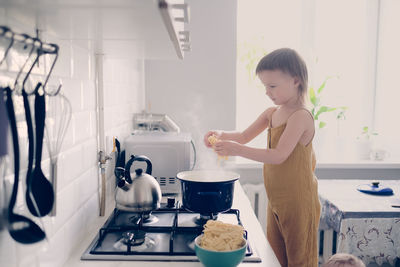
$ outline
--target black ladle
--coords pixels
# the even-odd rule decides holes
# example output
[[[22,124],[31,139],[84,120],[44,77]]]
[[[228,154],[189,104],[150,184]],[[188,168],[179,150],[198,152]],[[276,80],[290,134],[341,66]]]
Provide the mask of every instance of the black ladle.
[[[29,102],[28,99],[28,95],[23,88],[22,93],[24,106],[26,122],[27,126],[28,138],[28,164],[26,178],[26,198],[27,206],[30,212],[37,214],[38,212],[38,208],[36,204],[34,198],[32,201],[31,192],[32,169],[33,164],[34,152],[34,137],[32,119]],[[41,83],[38,83],[35,89],[35,92],[41,85]]]
[[[25,244],[31,244],[42,240],[45,238],[45,234],[42,230],[38,225],[28,218],[21,215],[15,214],[13,211],[16,201],[17,194],[18,190],[19,178],[19,148],[17,127],[16,122],[13,103],[11,93],[12,95],[11,89],[8,87],[4,89],[6,96],[6,103],[9,121],[12,135],[14,156],[14,181],[12,193],[9,204],[8,213],[8,229],[11,236],[15,241]]]
[[[52,209],[54,201],[54,191],[52,185],[43,174],[41,167],[42,149],[44,133],[45,121],[45,94],[40,95],[38,89],[41,86],[37,86],[35,92],[35,111],[36,133],[36,147],[35,164],[35,168],[32,173],[30,183],[30,193],[34,200],[33,202],[30,196],[27,200],[27,204],[30,211],[34,216],[41,217],[47,215]],[[35,208],[34,202],[37,206]]]

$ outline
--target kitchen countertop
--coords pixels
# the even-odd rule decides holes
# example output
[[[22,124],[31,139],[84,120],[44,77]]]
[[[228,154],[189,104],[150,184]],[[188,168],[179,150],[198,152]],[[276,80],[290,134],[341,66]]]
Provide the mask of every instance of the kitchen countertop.
[[[381,180],[387,180],[400,179],[400,158],[390,158],[382,161],[364,160],[344,161],[334,161],[330,162],[326,161],[319,161],[318,158],[315,173],[319,180],[324,179],[342,179],[346,180],[350,179]],[[253,161],[253,162],[249,160],[245,161],[244,160],[236,161],[234,159],[224,162],[224,169],[234,171],[240,174],[241,178],[240,180],[242,184],[250,183],[255,184],[263,183],[262,177],[262,172],[263,164]]]
[[[400,158],[390,158],[381,161],[373,160],[348,160],[344,159],[326,160],[321,160],[317,159],[316,169],[330,169],[334,168],[347,169],[400,169]],[[239,159],[226,162],[227,168],[232,169],[238,169],[236,168],[245,169],[252,169],[256,168],[261,169],[263,168],[263,163],[258,162],[250,160],[237,158]]]
[[[262,262],[258,263],[242,263],[238,266],[262,266],[279,267],[280,265],[269,244],[267,241],[263,231],[241,186],[238,182],[236,182],[234,199],[232,207],[240,210],[240,216],[243,226],[248,232],[248,237],[251,241],[253,245],[252,248],[257,251],[258,256],[261,258]],[[97,233],[99,228],[103,225],[113,210],[113,207],[107,206],[111,207],[107,210],[106,216],[98,218],[92,228],[93,230],[90,234],[86,236],[73,252],[65,266],[82,266],[87,267],[94,266],[99,267],[112,265],[113,266],[121,267],[130,266],[163,266],[167,267],[178,266],[188,266],[199,267],[204,266],[199,262],[192,262],[144,261],[83,261],[79,259],[83,253],[87,248]]]

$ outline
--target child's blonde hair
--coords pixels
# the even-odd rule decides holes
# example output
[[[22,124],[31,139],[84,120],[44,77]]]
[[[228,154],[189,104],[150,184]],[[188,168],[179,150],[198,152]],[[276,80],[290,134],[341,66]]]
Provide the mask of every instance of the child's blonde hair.
[[[365,267],[365,264],[358,258],[352,255],[343,253],[338,253],[329,258],[329,260],[321,266],[326,267]]]
[[[299,95],[302,101],[305,102],[307,94],[308,80],[308,73],[307,68],[305,62],[301,57],[295,50],[288,48],[281,48],[269,53],[260,60],[256,68],[256,74],[257,74],[265,70],[279,70],[283,72],[299,79],[300,84],[298,89],[299,91]]]

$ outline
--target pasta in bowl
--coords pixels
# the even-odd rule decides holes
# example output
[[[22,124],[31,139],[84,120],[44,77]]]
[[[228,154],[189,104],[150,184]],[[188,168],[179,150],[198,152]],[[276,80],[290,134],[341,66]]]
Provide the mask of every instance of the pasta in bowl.
[[[195,238],[195,252],[200,262],[207,267],[217,267],[221,266],[228,267],[236,267],[244,259],[247,246],[247,241],[244,237],[244,230],[242,226],[225,223],[217,221],[209,220],[204,227],[204,233]]]

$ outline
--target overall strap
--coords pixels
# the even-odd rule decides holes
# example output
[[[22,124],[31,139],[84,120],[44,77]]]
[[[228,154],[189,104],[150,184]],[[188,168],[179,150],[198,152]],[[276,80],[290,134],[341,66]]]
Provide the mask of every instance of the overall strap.
[[[287,120],[289,120],[290,117],[295,113],[301,110],[303,110],[307,111],[307,112],[311,117],[314,121],[314,118],[311,112],[306,108],[301,108],[299,109],[298,109],[291,113]]]
[[[271,114],[269,121],[269,128],[272,128],[272,117],[275,111],[279,110],[277,109],[279,108],[275,107]]]
[[[268,148],[271,149],[271,139],[272,131],[271,133],[272,123],[272,117],[273,113],[279,108],[275,108],[271,114],[269,121],[269,132],[268,136],[269,134]]]

